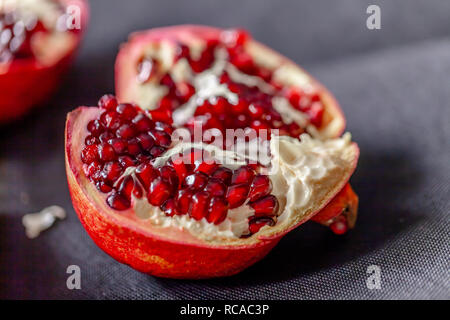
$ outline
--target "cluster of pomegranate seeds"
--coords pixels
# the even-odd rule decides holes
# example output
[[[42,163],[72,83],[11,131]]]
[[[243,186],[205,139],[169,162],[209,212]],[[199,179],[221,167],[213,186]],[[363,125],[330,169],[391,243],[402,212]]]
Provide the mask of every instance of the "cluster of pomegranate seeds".
[[[241,206],[246,203],[253,208],[255,214],[250,219],[251,224],[263,225],[273,223],[278,211],[278,200],[271,194],[272,186],[270,180],[267,176],[258,174],[251,166],[243,166],[233,171],[215,162],[205,150],[193,149],[173,158],[162,168],[154,169],[146,168],[153,173],[148,174],[143,184],[149,187],[148,200],[152,205],[160,206],[167,216],[182,215],[188,214],[192,218],[199,220],[205,218],[209,223],[219,224],[225,220],[229,209],[233,209]]]
[[[124,210],[130,207],[130,201],[132,193],[138,198],[142,197],[142,189],[129,177],[118,181],[127,167],[144,165],[164,153],[171,144],[171,138],[172,128],[166,124],[152,120],[139,108],[132,104],[118,104],[116,98],[110,95],[106,95],[99,100],[99,107],[103,110],[99,118],[91,120],[87,125],[88,135],[85,139],[85,146],[81,153],[81,158],[84,164],[84,169],[86,174],[101,192],[110,193],[106,201],[113,209]]]
[[[251,128],[257,131],[262,130],[278,129],[279,134],[297,137],[306,131],[295,122],[285,123],[279,113],[273,108],[272,101],[273,96],[284,96],[294,108],[306,114],[311,124],[317,127],[322,125],[324,109],[319,93],[309,93],[297,87],[286,88],[273,82],[271,71],[255,64],[252,57],[245,50],[245,44],[250,37],[247,32],[238,29],[223,31],[219,40],[207,40],[205,47],[198,59],[192,59],[189,47],[184,44],[178,43],[174,63],[181,59],[186,59],[195,73],[204,71],[211,67],[215,57],[214,53],[217,48],[227,49],[229,62],[242,72],[249,75],[260,77],[267,85],[273,89],[273,93],[262,92],[259,87],[234,82],[225,70],[220,76],[220,82],[227,85],[230,91],[238,94],[239,100],[237,104],[230,103],[226,98],[219,96],[214,99],[206,100],[200,105],[198,105],[194,116],[188,120],[185,126],[193,130],[194,123],[200,122],[205,129],[216,128],[225,133],[225,129]],[[153,112],[160,121],[172,122],[172,111],[186,103],[195,93],[195,88],[188,82],[175,83],[168,73],[160,76],[159,84],[168,87],[168,93],[159,102],[158,108]],[[138,64],[138,81],[147,81],[153,77],[157,68],[157,62],[150,58],[145,58]]]
[[[81,153],[81,159],[84,164],[84,172],[100,191],[108,194],[106,201],[109,206],[116,210],[125,210],[131,207],[131,197],[141,198],[145,196],[151,205],[160,207],[167,216],[187,215],[196,220],[206,219],[210,223],[219,224],[225,220],[229,210],[248,204],[255,212],[249,219],[250,230],[248,236],[258,231],[263,225],[274,225],[278,211],[278,200],[271,194],[272,186],[269,177],[257,173],[257,165],[242,166],[234,171],[219,164],[204,150],[192,149],[174,156],[161,167],[155,167],[153,160],[163,154],[171,144],[171,134],[173,130],[171,126],[151,118],[138,107],[132,104],[119,104],[113,95],[105,95],[100,99],[98,105],[103,110],[99,118],[88,121],[87,128],[89,133],[85,139],[85,145]],[[135,167],[134,174],[124,174],[127,167]]]
[[[46,32],[47,30],[41,21],[36,18],[38,17],[31,17],[26,20],[22,20],[19,13],[15,11],[4,13],[0,13],[0,63],[4,62],[8,62],[16,58],[28,58],[33,57],[33,53],[31,49],[31,38],[34,33],[39,32]]]

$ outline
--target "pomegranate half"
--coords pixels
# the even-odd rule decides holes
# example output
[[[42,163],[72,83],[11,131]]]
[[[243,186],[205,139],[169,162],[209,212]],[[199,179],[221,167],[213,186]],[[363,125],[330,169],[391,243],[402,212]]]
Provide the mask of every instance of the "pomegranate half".
[[[95,242],[105,251],[118,260],[140,271],[163,277],[180,278],[205,278],[232,275],[251,265],[266,255],[286,233],[315,215],[345,186],[356,165],[359,151],[355,143],[351,143],[349,135],[340,138],[323,141],[304,135],[301,141],[287,136],[272,137],[270,166],[277,169],[275,175],[270,175],[272,189],[261,197],[266,202],[248,201],[231,210],[232,200],[228,201],[230,210],[216,220],[216,212],[222,212],[212,200],[200,218],[194,215],[194,195],[187,211],[181,212],[184,203],[170,190],[165,203],[173,199],[179,201],[174,213],[155,199],[161,199],[161,192],[155,192],[163,179],[170,186],[170,175],[166,181],[162,170],[156,176],[139,178],[145,169],[140,170],[141,165],[151,165],[153,171],[164,167],[170,160],[164,156],[181,144],[168,144],[153,133],[153,143],[145,150],[143,140],[139,140],[141,152],[132,159],[133,149],[116,152],[116,139],[126,141],[130,147],[131,139],[123,140],[123,125],[144,119],[134,112],[132,121],[124,120],[107,142],[102,142],[111,130],[97,131],[96,120],[108,118],[101,115],[110,113],[95,107],[80,107],[68,115],[66,130],[66,168],[72,201],[82,223]],[[233,179],[247,179],[239,170],[246,166],[239,162],[238,167],[233,173]],[[146,117],[150,129],[163,132],[165,128]],[[165,146],[161,154],[154,157],[150,155],[151,148]],[[217,176],[217,171],[224,167],[218,161],[210,175]],[[210,169],[196,165],[189,170],[194,173]],[[225,199],[233,199],[229,191],[234,185],[232,181]],[[174,187],[181,191],[181,182],[175,182]],[[119,173],[111,169],[115,164],[119,167]],[[117,108],[122,111],[126,108],[121,103]],[[191,150],[190,142],[186,142],[186,150]],[[183,181],[189,181],[189,174]],[[108,185],[110,178],[115,179]],[[106,190],[102,182],[107,183]],[[126,180],[131,181],[131,188]]]
[[[1,36],[0,55],[0,123],[4,123],[21,116],[33,107],[42,103],[53,93],[60,81],[61,77],[68,68],[73,58],[87,24],[88,16],[88,5],[86,0],[0,0],[0,32]]]
[[[163,277],[180,278],[208,278],[235,274],[264,257],[286,233],[310,219],[328,226],[339,235],[354,225],[357,208],[357,197],[347,182],[356,167],[359,150],[349,134],[339,137],[346,123],[332,95],[293,63],[252,40],[243,30],[222,30],[206,27],[182,26],[158,29],[135,36],[119,53],[116,66],[118,99],[111,95],[103,96],[96,107],[80,107],[68,115],[66,126],[66,170],[73,204],[84,227],[99,246],[116,259],[140,271]]]

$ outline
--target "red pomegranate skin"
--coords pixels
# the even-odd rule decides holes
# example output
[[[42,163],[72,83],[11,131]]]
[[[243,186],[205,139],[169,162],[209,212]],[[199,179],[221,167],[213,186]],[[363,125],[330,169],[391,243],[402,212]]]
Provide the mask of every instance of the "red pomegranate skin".
[[[77,41],[73,51],[70,52],[56,64],[48,66],[38,65],[34,59],[13,60],[14,62],[7,72],[0,75],[0,124],[8,122],[20,117],[29,111],[33,107],[41,104],[47,100],[59,85],[62,77],[71,65],[76,53],[76,49],[81,41],[83,32],[86,28],[89,16],[89,9],[87,0],[59,0],[66,5],[76,5],[80,7],[81,15],[81,31],[77,33]]]

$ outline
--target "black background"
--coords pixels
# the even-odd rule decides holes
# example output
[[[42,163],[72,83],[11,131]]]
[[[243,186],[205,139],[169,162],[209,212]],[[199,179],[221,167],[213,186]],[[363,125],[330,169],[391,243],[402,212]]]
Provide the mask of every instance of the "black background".
[[[120,0],[93,0],[90,27],[77,61],[62,86],[45,108],[38,109],[22,120],[0,128],[0,298],[131,299],[347,299],[449,298],[450,129],[450,2],[445,0],[421,1],[417,0],[387,1],[346,0],[286,1],[244,0],[240,1],[184,0],[174,1]],[[131,31],[181,23],[209,24],[226,27],[242,26],[250,30],[255,38],[269,45],[305,67],[336,95],[347,117],[349,130],[362,149],[358,168],[351,182],[360,197],[360,214],[356,229],[344,237],[336,237],[320,226],[308,223],[286,236],[267,258],[239,275],[230,278],[199,281],[185,281],[160,279],[142,274],[116,262],[96,247],[81,226],[72,208],[68,192],[64,168],[63,130],[66,113],[77,106],[95,104],[101,94],[114,91],[114,61],[119,46]],[[37,211],[55,203],[67,209],[68,218],[33,240],[26,239],[21,222],[23,214]],[[366,9],[369,4],[380,4],[382,29],[371,31],[366,28]],[[66,267],[72,263],[81,267],[82,290],[66,289]],[[373,264],[381,266],[382,290],[370,290],[366,288],[367,267]]]

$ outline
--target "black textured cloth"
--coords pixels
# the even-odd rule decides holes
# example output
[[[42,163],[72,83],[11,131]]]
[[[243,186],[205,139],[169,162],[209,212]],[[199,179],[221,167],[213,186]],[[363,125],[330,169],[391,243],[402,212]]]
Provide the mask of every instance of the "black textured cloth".
[[[450,22],[450,1],[370,1],[364,0],[320,1],[227,1],[193,0],[189,1],[91,0],[92,10],[90,28],[77,61],[60,89],[49,103],[21,120],[0,129],[0,298],[113,299],[384,299],[450,299],[449,271],[450,162]],[[114,61],[119,45],[131,31],[164,25],[194,23],[224,26],[242,26],[249,29],[257,39],[271,46],[304,66],[336,95],[347,117],[347,128],[361,148],[359,165],[351,181],[360,198],[359,218],[355,229],[345,236],[337,237],[318,225],[307,223],[286,236],[265,259],[232,278],[195,281],[160,279],[145,275],[115,261],[97,247],[82,228],[71,205],[64,168],[63,132],[66,112],[79,105],[94,104],[101,95],[114,90]],[[20,221],[23,214],[37,211],[55,203],[67,209],[68,217],[34,240],[27,239]],[[370,3],[381,6],[381,30],[367,30],[366,25],[366,8]],[[78,265],[81,269],[81,290],[69,290],[66,286],[68,265]],[[371,265],[378,265],[381,271],[381,289],[368,289],[366,282],[370,275],[366,269]]]

